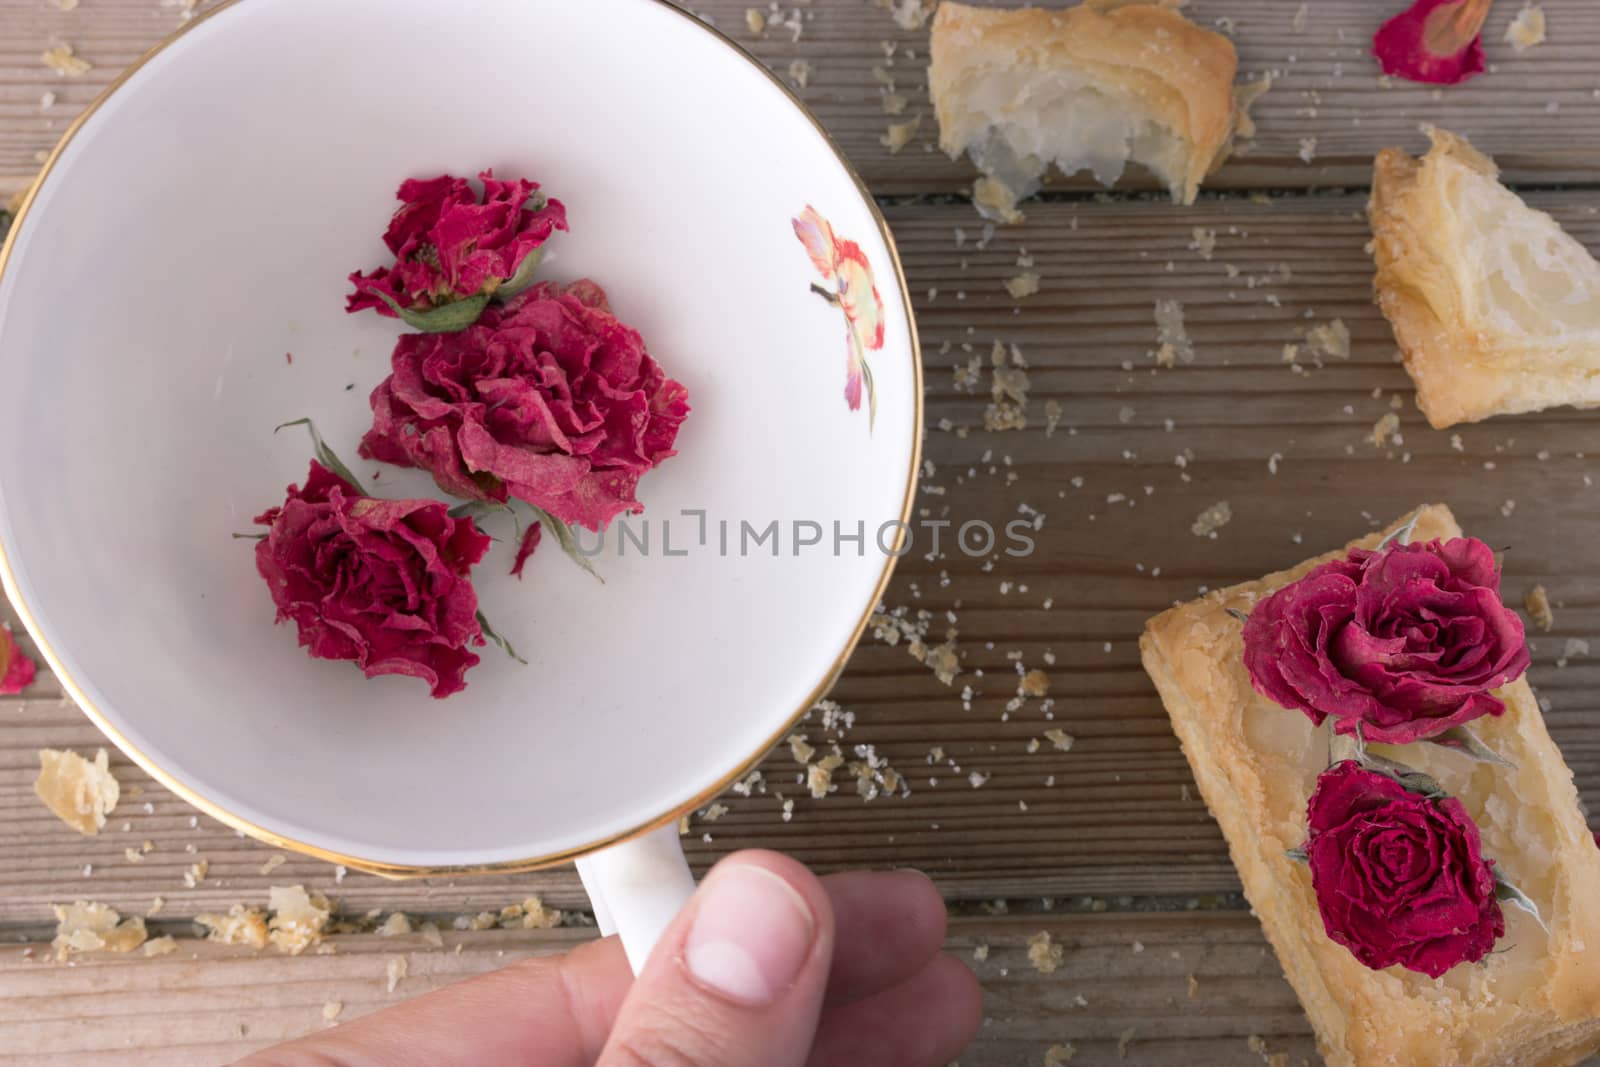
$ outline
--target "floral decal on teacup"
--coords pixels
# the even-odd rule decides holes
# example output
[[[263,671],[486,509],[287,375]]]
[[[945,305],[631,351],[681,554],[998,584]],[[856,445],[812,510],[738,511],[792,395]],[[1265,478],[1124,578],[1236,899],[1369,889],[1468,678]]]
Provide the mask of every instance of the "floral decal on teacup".
[[[837,236],[829,222],[809,204],[800,215],[791,220],[794,230],[823,279],[823,284],[812,283],[811,289],[833,305],[843,310],[847,324],[847,374],[845,397],[851,411],[860,409],[863,391],[867,398],[869,414],[869,432],[875,420],[876,398],[867,352],[882,349],[884,342],[884,304],[875,284],[871,265],[858,243]]]

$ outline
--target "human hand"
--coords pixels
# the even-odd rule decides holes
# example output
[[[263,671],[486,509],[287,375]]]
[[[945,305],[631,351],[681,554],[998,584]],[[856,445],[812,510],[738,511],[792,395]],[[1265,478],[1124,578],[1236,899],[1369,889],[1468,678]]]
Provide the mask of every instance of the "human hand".
[[[945,931],[945,905],[926,877],[914,871],[844,873],[818,879],[797,862],[774,852],[748,851],[729,856],[714,867],[681,914],[669,926],[636,980],[615,936],[584,945],[564,955],[525,960],[348,1023],[247,1057],[237,1067],[701,1067],[938,1067],[955,1058],[977,1032],[982,1010],[979,985],[964,965],[940,953]]]

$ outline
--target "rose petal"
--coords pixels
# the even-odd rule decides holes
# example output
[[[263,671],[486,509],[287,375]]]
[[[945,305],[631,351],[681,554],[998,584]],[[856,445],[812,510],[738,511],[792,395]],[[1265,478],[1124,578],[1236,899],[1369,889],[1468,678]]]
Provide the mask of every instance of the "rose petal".
[[[1461,52],[1449,55],[1434,54],[1426,47],[1425,34],[1428,17],[1437,8],[1456,5],[1461,0],[1417,0],[1410,8],[1384,23],[1374,36],[1373,51],[1385,74],[1423,83],[1440,84],[1457,84],[1485,71],[1486,63],[1481,34],[1475,37]]]
[[[520,580],[525,563],[536,550],[541,540],[542,532],[542,523],[536,520],[525,531],[516,553],[513,566],[510,572]]]
[[[17,695],[36,678],[36,664],[19,647],[9,626],[0,622],[0,696]]]

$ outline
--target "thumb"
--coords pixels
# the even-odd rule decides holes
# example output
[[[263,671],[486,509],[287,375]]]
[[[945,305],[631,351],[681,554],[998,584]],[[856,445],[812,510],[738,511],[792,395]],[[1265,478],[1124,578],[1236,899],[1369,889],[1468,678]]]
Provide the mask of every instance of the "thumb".
[[[714,867],[687,906],[666,931],[625,1000],[596,1067],[745,1067],[758,1062],[766,1067],[801,1067],[806,1062],[817,1026],[833,952],[834,920],[826,890],[804,866],[777,853],[750,851],[728,857]]]

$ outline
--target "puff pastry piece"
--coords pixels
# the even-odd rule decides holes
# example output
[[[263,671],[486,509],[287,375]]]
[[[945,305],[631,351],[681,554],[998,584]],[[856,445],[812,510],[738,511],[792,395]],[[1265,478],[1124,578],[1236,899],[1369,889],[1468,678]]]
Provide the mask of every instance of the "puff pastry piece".
[[[1159,690],[1206,801],[1224,832],[1247,895],[1316,1031],[1320,1049],[1331,1067],[1552,1067],[1575,1064],[1600,1047],[1600,854],[1581,816],[1571,774],[1548,734],[1538,704],[1525,679],[1497,691],[1508,707],[1503,715],[1476,720],[1473,731],[1517,767],[1492,767],[1431,746],[1405,746],[1404,761],[1431,774],[1465,805],[1481,830],[1484,853],[1537,903],[1551,933],[1522,910],[1506,906],[1507,933],[1483,963],[1459,965],[1437,980],[1397,967],[1372,972],[1324,934],[1307,868],[1284,855],[1305,840],[1307,799],[1328,758],[1326,730],[1315,729],[1303,713],[1282,708],[1254,692],[1243,664],[1239,623],[1226,609],[1249,612],[1258,600],[1334,555],[1206,596],[1151,619],[1141,642],[1144,664]],[[1424,508],[1413,536],[1417,541],[1461,535],[1447,507]],[[1372,548],[1379,534],[1355,543]]]
[[[1114,184],[1130,159],[1148,167],[1167,186],[1174,201],[1192,204],[1202,180],[1226,155],[1235,126],[1233,83],[1238,61],[1228,38],[1194,25],[1169,4],[1136,0],[1090,0],[1067,10],[977,8],[944,0],[932,22],[929,85],[940,126],[940,144],[953,158],[965,150],[984,173],[974,197],[985,212],[1014,222],[1016,201],[1034,193],[1052,162],[1067,174],[1088,168],[1102,184]]]
[[[1377,155],[1369,216],[1375,238],[1377,302],[1394,330],[1422,410],[1434,428],[1561,405],[1600,406],[1600,264],[1547,214],[1531,208],[1498,181],[1496,165],[1461,138],[1437,129],[1429,131],[1433,148],[1419,160],[1396,148]]]

